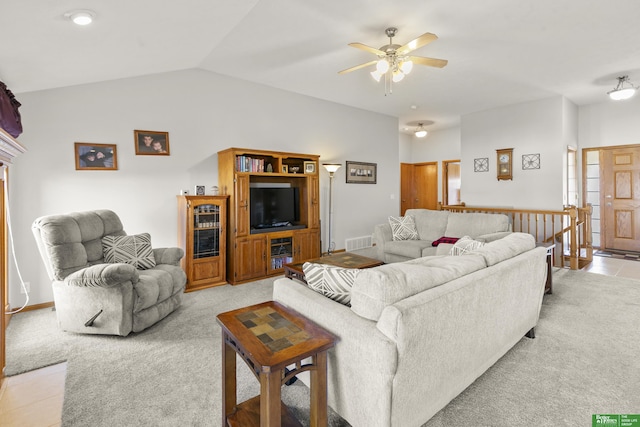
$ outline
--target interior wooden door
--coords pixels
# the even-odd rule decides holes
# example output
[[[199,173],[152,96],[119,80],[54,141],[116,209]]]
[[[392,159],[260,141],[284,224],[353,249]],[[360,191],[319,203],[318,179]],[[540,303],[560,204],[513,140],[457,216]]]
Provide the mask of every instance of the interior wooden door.
[[[461,203],[460,197],[461,179],[460,160],[446,160],[442,162],[443,166],[443,193],[442,201],[443,205],[457,205]]]
[[[415,188],[413,180],[414,172],[414,164],[402,163],[400,164],[401,178],[401,185],[400,208],[400,215],[404,215],[405,211],[409,209],[413,208],[413,202],[415,198]]]
[[[636,146],[616,147],[609,149],[602,149],[601,154],[600,182],[601,188],[601,201],[604,230],[603,236],[605,249],[640,252],[640,191],[640,147]]]
[[[414,175],[415,195],[413,208],[431,209],[433,210],[437,209],[438,195],[438,173],[437,162],[431,162],[427,163],[414,164]]]

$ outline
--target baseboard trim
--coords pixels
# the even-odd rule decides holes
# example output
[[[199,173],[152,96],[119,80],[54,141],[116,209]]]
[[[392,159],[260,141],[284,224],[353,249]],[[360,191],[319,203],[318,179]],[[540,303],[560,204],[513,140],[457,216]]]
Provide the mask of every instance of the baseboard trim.
[[[49,302],[48,302],[30,305],[27,306],[22,309],[21,312],[31,311],[40,309],[45,308],[54,307],[55,305],[53,301]],[[16,309],[14,308],[14,309],[8,311],[12,311]]]

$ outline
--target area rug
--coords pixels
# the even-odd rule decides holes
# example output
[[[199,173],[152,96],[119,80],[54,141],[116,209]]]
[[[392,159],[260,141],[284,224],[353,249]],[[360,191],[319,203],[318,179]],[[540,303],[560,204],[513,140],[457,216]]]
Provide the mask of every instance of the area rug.
[[[535,340],[524,338],[500,360],[453,401],[426,423],[424,427],[521,425],[591,425],[591,414],[637,413],[640,406],[640,341],[635,338],[640,320],[640,281],[569,270],[554,272],[554,293],[545,296]],[[271,299],[271,280],[238,286],[225,286],[187,294],[181,308],[162,322],[143,332],[126,338],[81,336],[67,344],[67,374],[62,421],[62,426],[221,426],[220,331],[214,316],[220,312]],[[299,383],[283,388],[283,398],[304,425],[308,425],[308,389]],[[243,362],[238,362],[238,401],[258,394],[258,383]],[[334,427],[350,425],[330,410],[330,425]]]

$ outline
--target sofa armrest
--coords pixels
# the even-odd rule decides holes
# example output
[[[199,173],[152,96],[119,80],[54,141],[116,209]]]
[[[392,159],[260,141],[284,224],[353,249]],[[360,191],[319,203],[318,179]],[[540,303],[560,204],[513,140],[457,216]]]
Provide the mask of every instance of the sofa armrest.
[[[153,252],[156,264],[162,264],[179,265],[180,261],[184,255],[184,250],[175,246],[170,248],[154,248]]]
[[[507,236],[508,235],[512,234],[512,232],[510,231],[506,231],[504,232],[497,232],[480,235],[475,237],[474,240],[476,240],[481,241],[487,243],[493,241],[498,240]]]
[[[125,282],[137,283],[139,278],[139,274],[134,265],[123,263],[105,263],[90,266],[77,271],[69,275],[63,280],[66,285],[81,287],[98,287],[111,288]]]
[[[385,254],[384,250],[386,242],[390,242],[393,241],[393,236],[392,232],[391,227],[388,223],[384,224],[379,224],[375,225],[372,236],[373,244],[376,249],[377,253],[377,258],[381,260],[385,260]]]
[[[376,322],[360,317],[348,307],[330,299],[293,280],[279,279],[274,282],[273,299],[298,312],[335,335],[337,339],[335,347],[328,351],[328,404],[352,424],[356,420],[358,425],[377,426],[390,425],[391,401],[380,397],[391,395],[394,377],[398,364],[396,344],[377,329]]]

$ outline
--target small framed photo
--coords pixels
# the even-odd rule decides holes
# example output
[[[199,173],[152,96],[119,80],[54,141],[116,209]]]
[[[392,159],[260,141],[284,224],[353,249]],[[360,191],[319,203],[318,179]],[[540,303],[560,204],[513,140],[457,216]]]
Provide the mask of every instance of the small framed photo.
[[[281,169],[281,173],[287,174],[288,172],[288,165],[282,165]]]
[[[74,144],[75,162],[76,170],[117,170],[117,152],[115,144],[101,144],[77,142]]]
[[[377,163],[369,163],[350,161],[346,161],[346,183],[377,184]]]
[[[134,135],[135,151],[136,155],[170,155],[169,138],[168,132],[151,131],[143,130],[134,130]]]
[[[314,161],[305,161],[304,164],[304,173],[307,174],[315,174],[316,172],[316,162]]]
[[[196,185],[195,188],[194,194],[197,195],[205,195],[205,186],[203,185]]]

